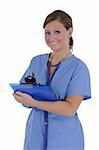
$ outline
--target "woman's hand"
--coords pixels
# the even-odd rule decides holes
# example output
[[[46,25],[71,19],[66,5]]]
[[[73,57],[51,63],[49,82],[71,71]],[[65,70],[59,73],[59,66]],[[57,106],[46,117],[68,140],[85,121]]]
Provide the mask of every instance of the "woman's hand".
[[[13,93],[13,95],[16,101],[20,103],[25,104],[29,106],[33,107],[33,103],[35,100],[28,94],[21,92],[17,92]]]

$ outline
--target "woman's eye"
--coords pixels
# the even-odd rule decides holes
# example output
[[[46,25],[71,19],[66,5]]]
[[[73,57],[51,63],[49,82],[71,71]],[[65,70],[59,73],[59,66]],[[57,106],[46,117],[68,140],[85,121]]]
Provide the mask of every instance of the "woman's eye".
[[[56,30],[58,31],[55,31],[56,34],[60,34],[60,31]]]
[[[50,32],[45,32],[46,35],[50,35]]]

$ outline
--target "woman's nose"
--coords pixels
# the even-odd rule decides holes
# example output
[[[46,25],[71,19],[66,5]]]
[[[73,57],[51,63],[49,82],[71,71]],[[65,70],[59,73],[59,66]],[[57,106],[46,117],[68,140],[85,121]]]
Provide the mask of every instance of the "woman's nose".
[[[48,37],[52,40],[56,38],[56,36],[53,32],[49,34],[51,35]]]

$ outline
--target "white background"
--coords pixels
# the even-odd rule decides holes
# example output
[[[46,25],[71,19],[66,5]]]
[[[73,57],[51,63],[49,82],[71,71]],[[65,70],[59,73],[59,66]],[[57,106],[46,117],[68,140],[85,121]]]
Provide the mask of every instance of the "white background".
[[[85,150],[99,150],[99,109],[98,111],[99,103],[98,93],[99,75],[99,71],[98,66],[99,62],[98,41],[98,32],[99,34],[98,25],[98,4],[97,0],[82,0],[84,1],[76,0],[77,1],[71,0],[41,0],[43,1],[37,0],[36,1],[30,0],[4,0],[0,2],[0,150],[22,150],[24,138],[25,126],[28,115],[30,111],[22,106],[16,102],[12,96],[12,91],[9,86],[9,83],[14,82],[18,82],[29,64],[32,57],[38,54],[46,53],[50,51],[46,45],[44,39],[43,22],[46,16],[52,11],[57,9],[61,9],[65,11],[71,15],[73,19],[74,31],[73,33],[74,45],[73,53],[78,57],[82,59],[87,65],[90,71],[91,78],[91,82],[92,96],[91,100],[83,102],[79,108],[78,112],[80,120],[81,120],[83,128],[85,135]]]

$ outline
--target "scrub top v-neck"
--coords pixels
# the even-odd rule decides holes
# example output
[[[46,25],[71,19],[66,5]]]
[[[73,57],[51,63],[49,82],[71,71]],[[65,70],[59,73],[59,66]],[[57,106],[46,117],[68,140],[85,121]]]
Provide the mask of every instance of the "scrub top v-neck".
[[[84,150],[84,139],[82,127],[77,114],[76,112],[73,116],[59,115],[52,113],[48,113],[48,127],[47,140],[47,144],[46,149],[45,148],[45,138],[46,134],[45,132],[44,115],[44,111],[39,109],[35,109],[33,108],[28,118],[26,126],[25,140],[24,143],[24,150],[79,150]],[[56,95],[57,99],[61,100],[65,100],[67,97],[72,96],[83,96],[85,100],[91,98],[90,81],[90,77],[88,69],[85,63],[73,55],[68,58],[63,60],[58,66],[58,67],[55,72],[53,77],[51,80],[50,85]],[[48,78],[49,80],[48,72],[48,68],[47,64],[48,60],[48,54],[44,54],[35,57],[32,59],[30,64],[28,68],[19,83],[24,82],[24,78],[32,74],[32,72],[35,76],[37,84],[45,85],[48,84]]]

